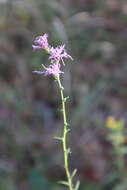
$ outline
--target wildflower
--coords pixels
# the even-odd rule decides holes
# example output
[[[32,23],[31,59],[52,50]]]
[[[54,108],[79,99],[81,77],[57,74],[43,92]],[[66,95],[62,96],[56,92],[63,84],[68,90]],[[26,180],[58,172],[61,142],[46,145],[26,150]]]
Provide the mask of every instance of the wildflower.
[[[54,63],[50,65],[48,66],[50,67],[45,68],[47,67],[43,66],[45,70],[45,71],[42,72],[38,71],[34,71],[34,73],[40,74],[44,74],[45,76],[50,75],[54,75],[52,76],[58,77],[61,73],[65,73],[61,71],[60,68],[61,65],[58,63]]]
[[[72,60],[74,59],[68,54],[67,53],[65,49],[65,45],[62,45],[55,48],[53,47],[50,48],[49,53],[50,54],[49,59],[53,60],[58,61],[62,60],[63,62],[63,58],[69,59],[68,58]]]
[[[124,125],[124,119],[120,118],[122,119],[117,119],[111,116],[109,116],[106,120],[106,126],[109,128],[116,130],[122,129]]]
[[[34,44],[36,45],[32,45],[32,47],[34,50],[39,49],[44,49],[48,51],[49,51],[48,37],[47,33],[46,35],[45,33],[44,35],[36,37],[34,41]]]
[[[111,116],[109,116],[106,121],[106,125],[108,128],[112,128],[114,126],[115,122],[115,118]]]

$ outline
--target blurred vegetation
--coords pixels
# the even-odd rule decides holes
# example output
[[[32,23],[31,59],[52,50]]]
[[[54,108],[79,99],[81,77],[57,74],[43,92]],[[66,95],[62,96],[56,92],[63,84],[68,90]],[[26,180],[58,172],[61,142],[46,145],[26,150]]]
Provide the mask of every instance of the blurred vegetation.
[[[127,141],[126,137],[127,133],[126,127],[127,105],[127,42],[127,0],[30,0],[0,0],[0,102],[0,190],[36,190],[34,189],[61,190],[65,188],[58,185],[57,181],[65,178],[64,170],[62,167],[63,160],[60,145],[52,138],[61,133],[62,121],[59,111],[59,98],[57,89],[55,83],[49,78],[37,76],[32,74],[32,70],[39,69],[42,63],[47,64],[47,56],[40,51],[33,52],[31,46],[35,36],[48,32],[51,43],[56,45],[61,43],[65,43],[69,53],[74,59],[73,63],[70,61],[66,63],[65,74],[63,78],[63,82],[67,93],[70,97],[67,107],[72,130],[70,134],[70,144],[72,149],[71,164],[71,168],[78,168],[78,177],[81,182],[80,190],[126,190],[127,185],[126,178],[127,177],[126,158],[127,151],[126,146]]]

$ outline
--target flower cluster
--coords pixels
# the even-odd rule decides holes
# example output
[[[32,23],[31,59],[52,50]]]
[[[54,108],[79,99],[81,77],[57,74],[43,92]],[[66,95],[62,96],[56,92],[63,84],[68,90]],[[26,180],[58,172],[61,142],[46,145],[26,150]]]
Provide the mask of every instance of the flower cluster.
[[[54,63],[50,65],[48,65],[50,66],[46,68],[45,66],[44,69],[45,67],[45,71],[42,72],[38,71],[34,71],[34,73],[40,74],[44,74],[45,76],[50,75],[54,75],[52,76],[58,77],[59,75],[60,74],[65,72],[60,71],[60,66],[62,66],[58,63]]]
[[[44,49],[48,51],[49,49],[48,39],[48,35],[46,34],[42,35],[44,36],[39,36],[35,38],[34,43],[36,45],[32,45],[32,47],[34,50],[39,49]]]
[[[34,41],[34,45],[32,45],[32,47],[34,50],[39,49],[43,49],[47,51],[49,55],[49,59],[51,60],[51,63],[48,68],[44,67],[45,69],[46,70],[42,72],[38,71],[34,71],[34,73],[48,75],[58,76],[62,73],[63,73],[60,69],[60,61],[64,62],[63,61],[64,57],[66,59],[71,59],[72,61],[72,57],[66,52],[65,45],[63,45],[56,47],[55,48],[50,46],[48,43],[48,36],[49,35],[45,34],[44,35],[36,37]]]
[[[65,45],[62,45],[55,48],[53,47],[52,46],[49,52],[50,54],[49,59],[57,61],[63,60],[61,59],[66,58],[68,59],[68,58],[72,59],[72,57],[68,54],[67,53],[65,49]]]

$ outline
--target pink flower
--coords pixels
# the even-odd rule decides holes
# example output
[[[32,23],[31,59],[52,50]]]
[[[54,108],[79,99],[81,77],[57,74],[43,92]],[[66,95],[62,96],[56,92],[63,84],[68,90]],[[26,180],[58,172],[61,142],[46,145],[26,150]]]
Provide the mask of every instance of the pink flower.
[[[68,59],[68,58],[73,60],[73,58],[68,54],[67,53],[65,49],[65,45],[62,45],[55,48],[53,47],[50,48],[49,53],[50,54],[49,59],[53,60],[58,61],[62,60],[64,58]]]
[[[44,35],[36,37],[34,41],[34,44],[36,45],[32,45],[32,47],[34,50],[39,49],[44,49],[48,51],[49,51],[48,37],[47,33],[46,35],[45,33]]]
[[[32,71],[35,73],[40,74],[44,74],[45,76],[50,75],[54,75],[52,76],[58,77],[61,73],[65,73],[61,71],[60,70],[60,66],[62,66],[58,63],[54,63],[50,65],[48,65],[50,66],[46,68],[45,66],[44,69],[45,67],[45,71],[42,72],[38,71]]]

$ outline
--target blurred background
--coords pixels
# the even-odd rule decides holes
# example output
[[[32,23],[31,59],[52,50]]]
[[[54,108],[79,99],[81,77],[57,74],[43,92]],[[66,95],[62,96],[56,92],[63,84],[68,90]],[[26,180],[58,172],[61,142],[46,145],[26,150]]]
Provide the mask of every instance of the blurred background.
[[[48,33],[50,44],[56,45],[65,43],[69,54],[74,58],[73,62],[69,60],[64,68],[65,73],[63,77],[63,83],[65,87],[65,94],[70,96],[67,106],[68,117],[71,128],[71,132],[69,135],[69,143],[72,150],[72,154],[70,160],[70,168],[78,168],[77,178],[81,181],[80,190],[127,190],[127,156],[127,129],[126,131],[127,124],[126,120],[127,112],[127,0],[25,0],[0,0],[0,106],[0,190],[63,190],[66,188],[57,184],[57,181],[66,179],[63,167],[63,157],[60,144],[53,137],[62,134],[62,118],[60,112],[60,99],[56,84],[50,77],[39,76],[32,73],[33,70],[41,70],[41,64],[48,64],[47,57],[42,51],[33,52],[32,47],[32,43],[36,36]]]

